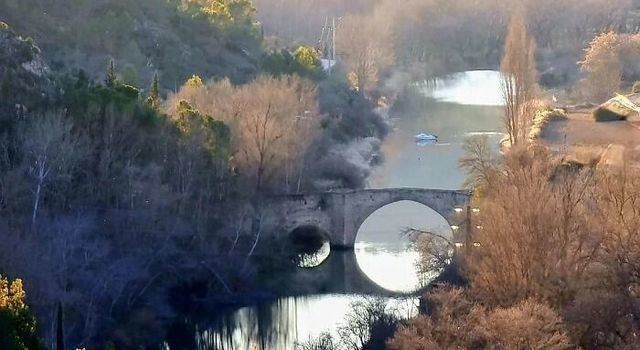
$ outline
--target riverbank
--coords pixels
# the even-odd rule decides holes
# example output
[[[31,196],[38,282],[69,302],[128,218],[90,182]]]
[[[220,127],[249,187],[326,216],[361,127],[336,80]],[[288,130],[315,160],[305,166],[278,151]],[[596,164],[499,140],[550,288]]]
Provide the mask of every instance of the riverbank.
[[[555,153],[564,157],[565,161],[583,164],[594,164],[599,163],[619,167],[623,166],[623,155],[629,153],[637,153],[640,149],[640,129],[631,122],[622,120],[618,121],[596,122],[592,113],[594,108],[584,107],[568,107],[566,111],[566,119],[550,121],[543,130],[541,137],[541,143],[549,148]]]

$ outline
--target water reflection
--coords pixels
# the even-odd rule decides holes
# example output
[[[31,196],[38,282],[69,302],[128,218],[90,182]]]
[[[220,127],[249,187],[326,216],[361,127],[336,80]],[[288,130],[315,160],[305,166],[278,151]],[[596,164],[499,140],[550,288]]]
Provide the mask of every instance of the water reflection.
[[[319,336],[327,330],[335,336],[337,327],[345,322],[345,318],[350,309],[350,304],[363,298],[359,295],[324,295],[282,298],[272,303],[267,303],[241,309],[232,314],[221,318],[204,330],[197,332],[195,341],[197,350],[256,349],[294,349],[296,344]],[[388,299],[389,306],[399,318],[405,319],[416,316],[419,302],[414,298],[404,298],[402,299]]]
[[[291,249],[294,253],[292,259],[297,266],[303,268],[313,268],[322,264],[329,256],[331,251],[330,244],[327,233],[322,231],[317,227],[312,225],[305,225],[295,229],[290,233],[289,238]]]
[[[445,92],[435,89],[431,95],[445,100],[458,101],[466,96],[470,98],[468,104],[438,101],[426,96],[413,96],[413,100],[422,98],[422,102],[409,101],[407,108],[402,108],[402,114],[394,123],[394,132],[387,136],[382,146],[385,161],[375,169],[369,180],[369,188],[406,187],[452,189],[460,189],[464,181],[465,175],[458,167],[458,161],[463,155],[462,145],[468,137],[480,135],[487,136],[496,149],[500,139],[504,136],[501,117],[502,108],[493,104],[498,103],[500,99],[486,95],[485,91],[499,91],[499,73],[481,73],[486,79],[468,79],[463,75],[456,75],[460,80],[447,80]],[[422,147],[416,144],[414,136],[423,130],[438,135],[438,144]],[[474,81],[476,94],[464,95],[468,88],[465,84]],[[482,88],[477,86],[478,81],[484,81]],[[472,77],[479,72],[469,72]]]
[[[457,73],[444,78],[431,81],[422,84],[422,90],[425,96],[432,97],[439,101],[459,104],[464,105],[489,106],[497,106],[502,105],[504,100],[500,88],[501,72],[486,70],[480,70]]]
[[[418,228],[427,230],[447,236],[451,236],[451,230],[447,221],[434,211],[423,204],[410,201],[400,201],[381,208],[368,217],[359,229],[355,250],[357,261],[360,268],[373,282],[390,291],[408,293],[418,290],[428,285],[441,271],[430,271],[422,274],[418,266],[420,255],[415,249],[410,237],[405,232],[407,228]]]
[[[297,259],[297,266],[303,268],[312,268],[320,266],[323,262],[327,260],[331,252],[330,245],[330,241],[324,241],[321,247],[317,250],[313,252],[309,253],[305,252],[298,254]]]
[[[419,146],[424,147],[432,145],[436,145],[438,144],[437,140],[417,140],[416,143]]]

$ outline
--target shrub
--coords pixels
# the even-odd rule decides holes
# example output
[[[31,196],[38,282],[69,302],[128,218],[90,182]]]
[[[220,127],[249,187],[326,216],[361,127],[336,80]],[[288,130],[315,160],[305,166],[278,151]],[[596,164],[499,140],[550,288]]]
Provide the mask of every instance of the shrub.
[[[422,315],[402,326],[392,339],[388,343],[388,348],[394,350],[423,349],[548,349],[561,350],[574,348],[570,340],[566,326],[555,310],[544,303],[529,299],[517,303],[509,307],[498,307],[491,309],[479,305],[465,294],[465,290],[443,286],[424,296],[429,309],[428,314]]]
[[[192,75],[192,77],[188,79],[185,83],[185,86],[193,88],[199,88],[204,86],[203,80],[202,80],[200,76],[196,75]]]
[[[295,50],[293,55],[298,63],[299,64],[306,69],[311,71],[317,69],[320,65],[320,59],[317,52],[314,47],[305,46],[301,46]]]
[[[536,112],[534,117],[533,124],[529,133],[529,141],[534,142],[539,139],[542,135],[543,131],[547,124],[551,121],[563,120],[567,118],[566,112],[561,109],[547,109]]]
[[[305,77],[313,79],[318,79],[322,77],[321,62],[318,54],[313,47],[301,46],[292,53],[287,49],[271,52],[262,56],[262,67],[263,71],[275,76],[296,74]]]
[[[565,113],[567,112],[562,109],[554,109],[547,112],[548,121],[554,121],[567,119],[567,114]]]

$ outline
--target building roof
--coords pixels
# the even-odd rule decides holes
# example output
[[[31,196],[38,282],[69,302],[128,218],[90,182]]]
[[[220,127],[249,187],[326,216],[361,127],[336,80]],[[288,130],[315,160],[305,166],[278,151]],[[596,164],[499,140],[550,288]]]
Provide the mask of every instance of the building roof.
[[[638,100],[640,103],[640,94],[636,94],[637,96],[630,95],[629,97],[622,95],[618,95],[599,106],[599,108],[606,109],[617,115],[624,117],[628,117],[634,113],[640,112],[640,107],[630,99]]]

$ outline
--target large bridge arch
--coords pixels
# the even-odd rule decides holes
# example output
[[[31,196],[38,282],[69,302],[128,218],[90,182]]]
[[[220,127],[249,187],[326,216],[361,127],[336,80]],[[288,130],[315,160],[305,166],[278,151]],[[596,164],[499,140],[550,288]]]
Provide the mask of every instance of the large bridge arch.
[[[442,217],[451,225],[461,225],[460,221],[463,216],[457,215],[456,208],[465,208],[469,205],[471,194],[467,191],[456,191],[402,188],[400,189],[374,189],[370,190],[356,191],[350,194],[345,201],[343,236],[338,238],[339,244],[348,247],[352,247],[355,243],[357,235],[359,229],[366,219],[379,209],[391,204],[403,201],[409,201],[421,204],[431,209]]]

